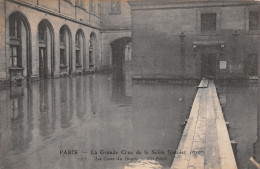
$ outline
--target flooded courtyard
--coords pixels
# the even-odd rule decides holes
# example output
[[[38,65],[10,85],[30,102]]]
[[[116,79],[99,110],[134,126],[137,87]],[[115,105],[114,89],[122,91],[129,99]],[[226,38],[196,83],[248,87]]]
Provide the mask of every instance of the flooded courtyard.
[[[1,145],[0,168],[5,169],[99,169],[129,169],[140,168],[144,169],[155,168],[170,168],[183,131],[182,124],[188,116],[196,93],[196,83],[187,85],[171,84],[150,84],[138,83],[132,84],[128,81],[115,80],[106,75],[87,75],[60,79],[40,81],[26,86],[16,86],[1,90],[0,115],[0,141]],[[246,169],[248,165],[248,160],[253,154],[253,144],[257,138],[257,89],[256,84],[251,84],[239,86],[225,85],[221,84],[218,91],[226,121],[230,122],[230,137],[239,143],[236,157],[239,169]]]
[[[233,140],[238,143],[237,146],[236,161],[239,169],[248,169],[249,163],[249,158],[253,156],[254,154],[253,144],[257,142],[257,105],[258,101],[257,94],[257,83],[238,83],[233,84],[218,84],[219,89],[218,91],[221,105],[223,110],[224,116],[227,122],[230,122],[230,126],[229,130],[230,140]]]
[[[0,0],[0,14],[3,18],[0,31],[0,110],[0,169],[173,169],[192,168],[219,169],[254,169],[253,165],[260,167],[260,115],[259,48],[260,13],[258,0],[234,0],[230,1],[208,0],[165,0],[62,0]]]
[[[24,87],[13,87],[1,91],[1,110],[0,108],[1,130],[0,138],[1,146],[1,156],[0,169],[61,169],[59,168],[76,169],[82,168],[87,169],[120,169],[137,168],[141,166],[144,168],[170,168],[173,158],[182,134],[183,128],[180,126],[188,116],[196,89],[195,85],[145,84],[131,84],[118,80],[114,80],[105,75],[93,75],[88,76],[81,76],[61,79],[40,81]]]

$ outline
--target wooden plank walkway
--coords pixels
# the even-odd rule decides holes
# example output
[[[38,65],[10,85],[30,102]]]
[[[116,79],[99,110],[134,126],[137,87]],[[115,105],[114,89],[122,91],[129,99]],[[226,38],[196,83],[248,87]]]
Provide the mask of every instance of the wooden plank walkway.
[[[209,80],[204,78],[203,78],[198,87],[197,85],[197,88],[207,88],[208,86],[208,84]]]
[[[219,101],[214,83],[212,80],[203,79],[201,83],[201,87],[199,87],[193,103],[191,112],[185,128],[171,167],[171,169],[237,169],[237,167],[230,140],[228,132]],[[183,153],[177,153],[181,151]],[[207,87],[204,86],[207,84]]]

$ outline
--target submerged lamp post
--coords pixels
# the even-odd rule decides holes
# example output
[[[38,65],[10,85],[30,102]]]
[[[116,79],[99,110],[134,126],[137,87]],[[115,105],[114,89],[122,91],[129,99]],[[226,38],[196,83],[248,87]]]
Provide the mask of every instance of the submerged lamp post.
[[[195,58],[196,54],[196,49],[197,47],[194,43],[193,48],[193,55]]]
[[[180,32],[182,33],[179,35],[181,43],[181,53],[183,57],[184,51],[184,40],[185,36],[184,32]]]
[[[185,65],[184,50],[184,40],[185,36],[184,32],[180,32],[182,33],[178,36],[180,37],[181,49],[180,48],[181,56],[182,63],[181,70],[182,70],[181,73],[182,71],[181,76],[182,81],[185,73]]]

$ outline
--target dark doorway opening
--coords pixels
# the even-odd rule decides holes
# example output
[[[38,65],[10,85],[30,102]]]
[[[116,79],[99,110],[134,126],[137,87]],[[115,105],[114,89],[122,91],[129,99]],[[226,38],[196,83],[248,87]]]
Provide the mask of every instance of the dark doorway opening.
[[[131,43],[131,38],[127,37],[126,37],[115,40],[111,43],[112,53],[112,65],[113,77],[117,79],[124,79],[125,64],[126,58],[125,51],[126,53],[126,46]]]
[[[89,69],[91,70],[95,70],[95,65],[97,65],[97,59],[96,55],[97,45],[97,41],[95,33],[92,32],[90,35],[90,39],[89,54]]]
[[[38,28],[38,36],[39,58],[39,76],[41,79],[45,78],[49,78],[54,76],[54,42],[53,29],[50,23],[46,20],[43,20],[39,23]]]
[[[212,53],[205,53],[207,54],[202,54],[201,57],[201,77],[207,77],[205,78],[215,79],[216,75],[216,54]]]
[[[14,77],[15,78],[21,79],[26,76],[28,80],[32,74],[31,57],[31,31],[29,23],[25,15],[20,12],[13,12],[9,17],[9,22],[7,22],[9,29],[8,28],[9,42],[9,53],[10,63],[8,66],[9,68],[10,78]]]
[[[39,50],[39,74],[40,78],[47,78],[48,67],[47,66],[48,62],[47,64],[47,52],[46,48],[42,47],[40,47]]]
[[[258,74],[258,54],[250,54],[248,58],[248,64],[247,62],[248,68],[248,75],[251,76],[257,76]]]

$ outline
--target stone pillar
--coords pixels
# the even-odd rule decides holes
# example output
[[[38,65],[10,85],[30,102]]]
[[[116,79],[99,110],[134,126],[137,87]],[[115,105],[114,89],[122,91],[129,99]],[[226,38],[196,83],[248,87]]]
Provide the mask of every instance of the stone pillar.
[[[60,76],[60,38],[59,36],[60,34],[58,29],[54,34],[57,37],[53,38],[55,39],[54,44],[54,78],[59,78]]]
[[[8,49],[8,44],[5,48],[6,43],[5,40],[5,35],[6,37],[5,33],[10,31],[5,31],[4,22],[5,24],[5,19],[6,15],[4,7],[5,7],[4,5],[5,1],[0,1],[0,24],[1,22],[0,31],[0,79],[5,78],[7,78],[7,74],[6,69],[7,71],[6,64],[6,53],[5,49]]]

